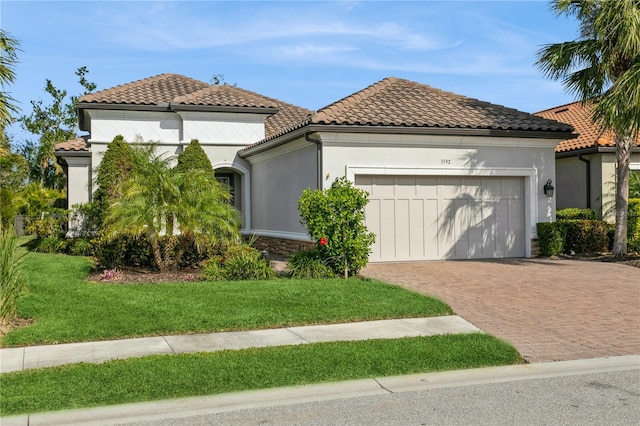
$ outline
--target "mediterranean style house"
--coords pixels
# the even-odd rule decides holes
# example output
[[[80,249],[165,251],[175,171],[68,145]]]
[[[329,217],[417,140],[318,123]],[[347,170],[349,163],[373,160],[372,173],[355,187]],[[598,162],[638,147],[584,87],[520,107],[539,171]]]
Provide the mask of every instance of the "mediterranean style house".
[[[559,106],[535,113],[538,116],[559,121],[573,126],[579,137],[561,141],[556,148],[557,209],[573,207],[594,209],[601,218],[613,222],[615,218],[616,161],[614,136],[611,132],[604,131],[591,121],[591,117],[593,105],[588,103],[576,102]],[[640,137],[637,146],[633,148],[630,169],[632,173],[640,173]]]
[[[180,75],[163,74],[83,96],[78,101],[79,126],[90,135],[56,145],[56,154],[67,169],[69,205],[91,202],[93,174],[111,140],[121,134],[128,141],[154,141],[166,154],[177,155],[193,139],[198,139],[210,159],[217,177],[231,186],[235,205],[243,218],[242,233],[259,236],[258,244],[284,254],[309,243],[309,237],[300,223],[297,204],[303,189],[328,188],[336,178],[344,176],[369,193],[366,226],[377,235],[369,260],[374,261],[516,257],[531,257],[537,222],[555,220],[555,197],[543,188],[548,181],[555,182],[555,148],[559,141],[572,138],[572,126],[391,76],[315,112],[229,85],[212,85]]]

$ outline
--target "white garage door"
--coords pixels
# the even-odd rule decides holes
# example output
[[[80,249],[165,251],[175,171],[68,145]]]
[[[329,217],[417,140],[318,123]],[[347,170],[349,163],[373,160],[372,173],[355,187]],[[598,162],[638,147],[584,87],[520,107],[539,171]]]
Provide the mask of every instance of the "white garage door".
[[[426,259],[467,259],[513,257],[525,257],[524,198],[524,179],[520,177],[462,177],[440,176],[372,176],[359,175],[355,177],[355,185],[370,193],[370,201],[366,209],[366,222],[368,229],[376,234],[376,241],[373,246],[369,261],[413,260]]]

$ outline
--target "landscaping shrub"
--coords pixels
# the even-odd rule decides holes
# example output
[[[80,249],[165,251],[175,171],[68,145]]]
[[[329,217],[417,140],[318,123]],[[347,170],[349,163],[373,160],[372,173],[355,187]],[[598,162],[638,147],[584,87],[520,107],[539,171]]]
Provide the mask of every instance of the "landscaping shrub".
[[[608,224],[603,221],[593,220],[562,220],[562,224],[565,230],[565,239],[564,252],[568,254],[601,253],[607,251],[608,247],[608,237],[607,233],[609,228]]]
[[[202,273],[205,278],[209,280],[265,280],[273,278],[276,276],[268,260],[264,258],[258,250],[246,244],[237,244],[229,247],[225,253],[221,256],[213,257],[204,263]]]
[[[211,162],[199,143],[198,139],[192,139],[189,145],[178,155],[176,168],[178,172],[184,172],[197,169],[209,172],[213,175],[214,171]]]
[[[89,238],[96,237],[99,233],[102,217],[102,205],[95,201],[90,203],[78,204],[73,205],[71,213],[73,215],[74,229],[75,235],[80,238]]]
[[[640,198],[630,198],[628,206],[628,221],[627,226],[628,248],[628,252],[640,252]]]
[[[88,238],[78,238],[76,239],[68,240],[68,253],[75,256],[94,256],[96,251],[96,245],[95,241]]]
[[[106,269],[117,269],[127,267],[152,268],[154,264],[153,256],[151,246],[147,239],[143,236],[140,237],[125,233],[113,238],[106,238],[103,234],[95,240],[95,254],[99,267]]]
[[[64,231],[62,225],[64,219],[61,214],[53,214],[47,213],[42,215],[42,217],[33,220],[25,227],[25,233],[29,235],[35,235],[38,239],[51,238],[61,238]]]
[[[544,256],[555,256],[563,253],[565,238],[565,230],[563,224],[560,222],[542,222],[537,224],[537,229],[538,241],[541,253]]]
[[[350,275],[355,275],[362,267],[366,266],[371,246],[375,240],[375,235],[369,232],[364,224],[365,218],[365,207],[368,202],[368,194],[363,190],[353,187],[350,181],[343,177],[336,180],[331,187],[325,190],[304,190],[299,200],[299,209],[301,218],[301,224],[306,227],[311,238],[317,241],[317,247],[326,263],[338,274],[342,274],[346,278]]]
[[[34,249],[34,251],[42,253],[67,253],[68,245],[67,241],[62,238],[53,236],[55,237],[47,237],[39,239]]]
[[[289,256],[287,260],[287,266],[286,270],[287,274],[293,278],[312,279],[328,278],[335,277],[335,272],[327,265],[321,252],[317,249],[299,251]]]
[[[566,208],[556,211],[556,217],[557,221],[566,220],[579,220],[577,219],[586,220],[597,220],[597,215],[596,211],[592,209],[570,208]]]
[[[96,189],[93,197],[95,206],[92,207],[92,212],[97,222],[97,228],[100,228],[109,204],[120,195],[121,183],[127,179],[134,167],[134,157],[131,145],[124,140],[123,136],[117,135],[108,145],[100,164],[97,169],[96,180]]]
[[[17,240],[12,226],[4,227],[0,222],[0,324],[6,324],[15,317],[18,300],[23,292],[26,285],[26,278],[24,273],[23,264],[24,255],[19,254]]]

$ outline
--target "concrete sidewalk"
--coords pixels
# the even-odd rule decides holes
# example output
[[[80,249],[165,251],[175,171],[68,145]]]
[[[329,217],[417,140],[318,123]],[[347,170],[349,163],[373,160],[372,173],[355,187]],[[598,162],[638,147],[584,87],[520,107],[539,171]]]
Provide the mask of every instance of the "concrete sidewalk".
[[[390,395],[394,393],[430,390],[444,388],[541,379],[545,378],[622,371],[637,375],[640,370],[640,355],[627,356],[496,367],[376,378],[262,390],[239,392],[225,394],[82,409],[20,415],[0,418],[1,426],[77,425],[146,424],[151,421],[157,424],[171,424],[172,420],[242,410],[379,395]]]
[[[166,336],[93,342],[12,348],[0,349],[0,373],[55,366],[82,362],[99,363],[109,360],[153,355],[218,351],[222,350],[302,344],[333,341],[350,341],[374,339],[386,339],[477,332],[482,331],[460,317],[453,315],[439,317],[384,320],[327,325],[292,327],[276,329]]]

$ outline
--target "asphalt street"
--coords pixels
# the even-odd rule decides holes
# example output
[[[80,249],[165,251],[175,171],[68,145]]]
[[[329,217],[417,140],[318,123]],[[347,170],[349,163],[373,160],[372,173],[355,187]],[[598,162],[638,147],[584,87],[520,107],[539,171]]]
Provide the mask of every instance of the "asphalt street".
[[[249,409],[145,422],[125,423],[132,426],[169,425],[173,426],[212,425],[451,425],[623,425],[640,424],[640,382],[639,369],[622,371],[546,378],[395,393],[306,403],[275,406],[257,409]]]

